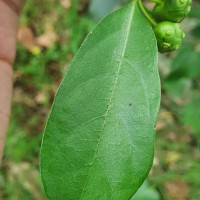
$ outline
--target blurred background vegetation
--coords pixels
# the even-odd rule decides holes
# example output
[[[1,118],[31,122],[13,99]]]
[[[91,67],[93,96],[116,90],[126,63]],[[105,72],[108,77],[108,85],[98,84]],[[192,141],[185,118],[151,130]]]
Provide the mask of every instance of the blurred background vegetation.
[[[3,165],[0,174],[0,199],[11,200],[41,200],[46,199],[42,186],[39,173],[39,154],[43,131],[52,103],[55,94],[67,67],[87,34],[101,18],[128,1],[124,0],[47,0],[28,0],[25,5],[21,15],[18,36],[17,54],[16,61],[14,68],[14,89],[11,119],[7,137]],[[200,200],[200,153],[199,149],[200,133],[200,1],[194,0],[192,10],[189,17],[184,21],[182,25],[187,35],[181,48],[177,51],[171,54],[159,55],[159,65],[162,87],[162,99],[157,128],[157,133],[155,147],[155,157],[152,169],[147,180],[133,199],[138,200]]]

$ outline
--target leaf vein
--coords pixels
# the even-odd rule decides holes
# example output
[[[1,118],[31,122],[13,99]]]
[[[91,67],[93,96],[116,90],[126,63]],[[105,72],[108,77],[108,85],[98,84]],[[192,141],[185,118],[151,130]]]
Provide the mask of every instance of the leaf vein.
[[[129,20],[127,27],[127,33],[125,37],[124,44],[123,46],[121,55],[119,65],[117,69],[114,81],[112,88],[111,95],[108,106],[105,113],[105,116],[102,127],[102,131],[101,131],[99,139],[97,143],[97,149],[94,155],[92,164],[86,180],[81,194],[80,199],[82,199],[85,189],[87,185],[92,168],[98,152],[99,151],[100,143],[102,139],[104,128],[105,130],[106,121],[108,117],[110,111],[112,107],[112,102],[118,81],[119,77],[119,74],[121,69],[123,58],[125,54],[127,44],[130,32],[131,26],[131,21],[132,23],[135,7],[135,2],[133,1],[132,9],[131,10]]]

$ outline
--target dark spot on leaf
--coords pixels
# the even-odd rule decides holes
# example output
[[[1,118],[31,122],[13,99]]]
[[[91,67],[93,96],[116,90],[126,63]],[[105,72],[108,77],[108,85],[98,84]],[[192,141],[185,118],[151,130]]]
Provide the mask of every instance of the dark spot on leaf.
[[[129,106],[132,106],[132,103],[129,103]]]

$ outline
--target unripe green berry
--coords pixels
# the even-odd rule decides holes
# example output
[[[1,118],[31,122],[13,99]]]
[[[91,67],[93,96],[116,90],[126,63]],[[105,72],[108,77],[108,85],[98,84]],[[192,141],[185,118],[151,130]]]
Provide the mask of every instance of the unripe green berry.
[[[169,21],[165,21],[160,23],[154,28],[155,35],[157,39],[158,48],[159,52],[163,53],[170,52],[179,48],[185,35],[180,26],[178,23],[168,22]]]
[[[153,15],[155,19],[156,19],[159,21],[165,21],[180,22],[183,20],[190,11],[191,7],[192,0],[164,0],[157,4],[156,4],[152,12]]]

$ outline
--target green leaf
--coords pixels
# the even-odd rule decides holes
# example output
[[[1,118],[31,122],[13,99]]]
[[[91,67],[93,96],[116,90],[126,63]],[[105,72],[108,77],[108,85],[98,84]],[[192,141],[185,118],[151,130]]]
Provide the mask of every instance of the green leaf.
[[[160,100],[160,85],[157,64],[157,49],[156,40],[152,29],[150,25],[141,13],[135,1],[105,18],[87,37],[69,68],[55,98],[54,103],[46,128],[41,151],[41,172],[45,190],[50,199],[67,199],[76,200],[80,199],[91,200],[108,199],[121,200],[130,199],[142,184],[146,177],[151,167],[154,153],[154,128],[157,116]]]
[[[200,131],[200,95],[198,90],[196,93],[194,91],[193,94],[192,101],[183,107],[182,112],[182,119],[183,123],[184,123],[192,127],[193,130],[196,131],[200,139],[199,133]]]
[[[190,45],[186,45],[182,46],[177,55],[174,59],[172,63],[170,74],[167,76],[166,81],[173,81],[173,80],[177,81],[177,79],[186,78],[194,78],[200,75],[200,68],[198,64],[200,61],[200,54],[196,48],[195,50],[195,47],[196,46],[188,44]],[[191,59],[188,59],[189,58]]]

